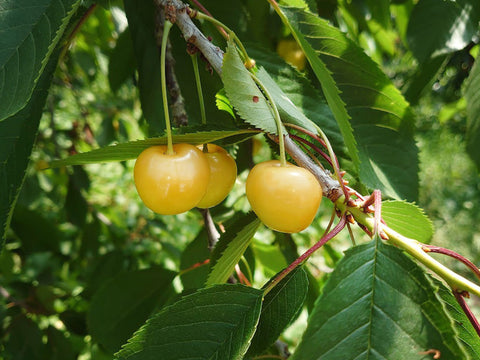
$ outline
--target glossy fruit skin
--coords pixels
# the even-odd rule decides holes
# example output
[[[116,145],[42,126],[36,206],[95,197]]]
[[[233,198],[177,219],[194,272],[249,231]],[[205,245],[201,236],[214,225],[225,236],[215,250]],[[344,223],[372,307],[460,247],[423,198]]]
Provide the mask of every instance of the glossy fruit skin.
[[[276,159],[258,164],[250,171],[246,183],[246,194],[253,210],[264,224],[276,231],[287,233],[295,233],[304,230],[312,223],[322,199],[322,189],[314,175],[307,170],[289,163],[284,166]]]
[[[200,208],[209,208],[218,204],[224,200],[231,190],[236,181],[237,173],[237,167],[234,159],[230,156],[226,150],[219,146],[214,144],[207,144],[208,152],[204,152],[209,164],[210,170],[210,179],[205,196],[202,199],[196,206]],[[203,145],[199,145],[198,148],[203,150]]]
[[[305,55],[300,47],[296,41],[292,39],[284,39],[280,40],[277,46],[277,52],[285,61],[289,63],[300,71],[304,70],[306,66],[306,59]]]
[[[184,213],[196,206],[206,193],[210,176],[210,170],[208,160],[201,150],[190,144],[181,143],[173,145],[174,154],[167,156],[167,146],[153,146],[143,151],[136,160],[134,171],[134,181],[139,195],[147,207],[159,214],[168,215]]]

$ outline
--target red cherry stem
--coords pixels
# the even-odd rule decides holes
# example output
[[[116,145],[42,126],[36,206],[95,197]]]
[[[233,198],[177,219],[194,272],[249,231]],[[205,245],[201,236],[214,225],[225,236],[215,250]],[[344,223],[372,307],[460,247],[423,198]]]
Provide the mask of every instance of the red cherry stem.
[[[200,262],[196,263],[189,267],[180,271],[179,271],[178,275],[182,275],[191,271],[201,266],[202,266],[206,265],[210,263],[210,259],[207,259],[202,262]]]
[[[344,213],[340,219],[339,223],[328,233],[321,238],[317,243],[310,248],[275,277],[268,285],[264,290],[264,296],[269,292],[282,280],[297,267],[302,264],[317,250],[334,237],[346,226],[346,217]]]
[[[97,6],[97,4],[92,4],[87,10],[75,26],[74,28],[68,36],[68,37],[63,48],[59,57],[59,61],[61,64],[61,61],[70,47],[70,45],[78,32],[89,17],[90,17]]]
[[[167,155],[174,155],[172,133],[169,115],[166,80],[165,67],[166,49],[168,37],[169,32],[173,24],[167,19],[165,19],[164,28],[162,39],[161,52],[161,76],[162,96],[164,111],[165,120],[167,137]]]
[[[444,248],[442,247],[431,245],[424,245],[426,244],[422,245],[422,249],[426,252],[430,252],[442,254],[449,256],[457,260],[458,260],[464,264],[475,274],[478,279],[480,279],[480,270],[469,260],[463,256],[449,249]]]
[[[314,133],[298,125],[290,123],[284,123],[285,126],[295,129],[314,139],[322,144],[325,148],[326,149],[328,149],[326,144],[324,141],[324,140]]]
[[[290,134],[290,137],[295,140],[302,143],[307,145],[311,148],[321,156],[333,167],[332,161],[331,160],[326,153],[312,143],[305,139],[296,135],[294,135]]]
[[[477,333],[477,334],[480,338],[480,325],[478,321],[468,306],[464,298],[465,296],[469,296],[467,292],[461,292],[461,293],[452,289],[454,291],[452,291],[457,301],[469,320],[472,325]]]

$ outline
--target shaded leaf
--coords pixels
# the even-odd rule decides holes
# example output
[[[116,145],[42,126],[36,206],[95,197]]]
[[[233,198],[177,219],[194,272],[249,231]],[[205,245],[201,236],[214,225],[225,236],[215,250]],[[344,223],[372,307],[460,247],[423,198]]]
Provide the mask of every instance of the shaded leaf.
[[[119,360],[157,360],[160,355],[162,360],[194,359],[201,360],[205,359],[240,360],[247,349],[250,340],[253,335],[260,313],[262,303],[263,291],[241,285],[223,284],[200,290],[163,309],[148,321],[129,341],[115,357]]]
[[[207,279],[209,271],[209,266],[205,261],[210,259],[210,253],[208,249],[208,240],[205,228],[202,229],[202,230],[192,242],[188,244],[184,251],[182,252],[180,262],[180,278],[181,278],[184,290],[202,288]]]
[[[82,1],[78,0],[38,0],[33,3],[28,0],[1,0],[0,5],[0,97],[0,121],[11,117],[24,107],[31,97],[35,87],[46,66],[70,19],[80,5]]]
[[[53,73],[56,67],[59,53],[57,50],[50,60],[37,84],[35,89],[27,105],[20,111],[14,115],[0,123],[0,250],[1,250],[5,236],[18,195],[24,179],[26,170],[45,102],[47,96]]]
[[[211,271],[207,280],[206,285],[225,283],[232,274],[236,265],[240,260],[247,248],[261,223],[254,213],[252,212],[245,215],[241,214],[221,236],[212,254],[211,263]]]
[[[143,323],[149,317],[153,310],[164,302],[170,290],[171,283],[176,274],[159,267],[153,267],[148,269],[129,272],[121,272],[110,281],[106,282],[93,296],[87,316],[88,327],[94,339],[112,353],[119,350],[121,346]]]
[[[407,31],[407,38],[409,46],[411,50],[420,63],[426,62],[429,58],[450,53],[464,48],[473,38],[478,32],[478,23],[480,20],[480,2],[473,0],[442,1],[434,0],[420,0],[413,9],[410,18]]]
[[[10,357],[10,359],[21,360],[43,360],[47,354],[47,348],[42,339],[43,335],[37,324],[25,315],[18,315],[12,323],[9,329],[10,337],[10,341],[6,342],[4,350],[2,355],[6,355]]]
[[[133,76],[136,67],[135,56],[133,49],[132,40],[129,28],[128,28],[118,36],[116,44],[109,57],[108,74],[109,85],[113,92],[117,92],[121,86],[128,78]]]
[[[246,121],[252,125],[273,134],[278,134],[273,112],[267,101],[248,71],[245,67],[235,46],[232,41],[230,41],[223,59],[222,72],[222,79],[227,96],[233,106],[241,117]]]
[[[149,1],[129,0],[124,0],[125,11],[129,24],[129,28],[132,38],[134,54],[135,54],[138,71],[138,85],[141,105],[144,116],[149,126],[149,135],[157,135],[165,130],[165,124],[161,86],[161,75],[160,56],[155,37],[155,10],[154,3]]]
[[[467,142],[467,150],[470,156],[480,170],[480,91],[480,61],[477,60],[474,65],[470,73],[467,84],[465,88],[465,96],[467,103],[467,128],[466,132]]]
[[[429,218],[424,214],[423,210],[414,204],[401,201],[386,201],[382,203],[382,217],[390,228],[407,237],[412,238],[424,243],[428,243],[433,235],[434,231],[433,225]]]
[[[398,249],[384,244],[381,240],[374,240],[367,244],[348,250],[326,284],[311,316],[305,333],[294,355],[291,360],[338,359],[346,360],[367,358],[397,360],[426,358],[419,353],[431,348],[441,350],[442,359],[464,359],[464,353],[457,344],[451,321],[442,304],[437,298],[431,283],[420,267]]]
[[[69,165],[78,165],[116,161],[120,161],[136,159],[143,150],[151,146],[158,145],[163,145],[167,144],[167,136],[152,138],[113,145],[93,150],[89,152],[77,154],[60,160],[56,160],[50,163],[51,168]],[[242,135],[255,135],[257,132],[253,130],[227,130],[223,131],[202,131],[189,133],[185,134],[173,135],[173,143],[189,143],[195,145],[211,142]]]
[[[300,313],[308,292],[309,284],[307,273],[302,267],[298,267],[278,284],[265,296],[257,329],[251,343],[248,353],[249,355],[260,354],[276,341],[287,326],[293,322]]]
[[[11,223],[11,228],[21,240],[23,250],[27,253],[48,251],[60,253],[60,241],[62,238],[56,224],[50,219],[45,218],[41,213],[31,210],[24,206],[18,204],[15,208]]]

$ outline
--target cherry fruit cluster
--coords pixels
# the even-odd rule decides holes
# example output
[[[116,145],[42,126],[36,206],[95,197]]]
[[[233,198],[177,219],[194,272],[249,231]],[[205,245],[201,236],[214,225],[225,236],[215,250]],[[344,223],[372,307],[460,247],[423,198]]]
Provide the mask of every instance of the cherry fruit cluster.
[[[180,214],[195,207],[208,208],[216,205],[225,199],[235,183],[237,171],[235,161],[222,147],[212,144],[206,145],[204,152],[202,145],[197,147],[185,143],[173,144],[173,154],[167,154],[167,146],[153,146],[143,151],[137,159],[134,169],[134,179],[137,190],[145,205],[156,213],[165,215]],[[277,232],[294,233],[304,230],[312,223],[322,199],[322,189],[314,175],[305,169],[289,163],[283,164],[276,159],[258,164],[250,171],[246,183],[246,194],[253,210],[264,224]]]
[[[166,145],[153,146],[144,150],[137,158],[134,169],[134,179],[137,191],[145,205],[153,211],[163,215],[170,215],[183,213],[195,207],[208,208],[216,205],[225,199],[235,183],[237,170],[235,162],[225,149],[213,144],[207,144],[206,152],[202,151],[202,146],[197,147],[186,143],[173,144],[173,154],[168,154]]]

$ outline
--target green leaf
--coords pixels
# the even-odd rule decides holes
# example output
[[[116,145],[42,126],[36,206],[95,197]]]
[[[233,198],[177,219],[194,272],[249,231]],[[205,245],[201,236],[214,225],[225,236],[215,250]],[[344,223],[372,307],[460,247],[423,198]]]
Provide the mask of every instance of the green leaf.
[[[345,155],[343,150],[344,146],[343,138],[337,123],[321,92],[314,88],[308,79],[297,71],[274,52],[271,52],[263,48],[248,46],[249,55],[253,57],[257,63],[262,65],[281,90],[288,98],[304,115],[299,115],[309,119],[319,126],[329,139],[338,156]],[[289,116],[287,121],[293,121]],[[273,97],[277,97],[274,92]]]
[[[0,250],[1,250],[10,221],[15,204],[24,179],[26,170],[40,120],[52,78],[53,73],[56,67],[59,53],[57,51],[51,58],[36,86],[28,103],[23,109],[14,115],[0,123]]]
[[[457,343],[451,320],[436,296],[432,284],[421,268],[397,248],[385,244],[380,240],[375,240],[367,244],[348,250],[324,287],[322,296],[318,299],[301,342],[291,360],[337,359],[346,360],[373,358],[378,359],[400,360],[409,359],[426,359],[420,352],[430,349],[438,349],[444,359],[464,359],[464,353]]]
[[[473,327],[458,303],[452,293],[451,290],[444,286],[444,284],[432,277],[431,280],[437,287],[436,293],[444,304],[446,310],[454,322],[454,328],[457,334],[457,336],[462,347],[469,356],[468,359],[480,359],[480,340],[476,331]]]
[[[478,32],[478,23],[480,20],[480,5],[478,1],[466,0],[449,1],[427,0],[420,0],[415,6],[412,11],[407,31],[407,39],[411,50],[420,63],[426,62],[430,58],[454,52],[463,49],[474,37]]]
[[[315,133],[318,132],[313,124],[294,104],[286,95],[270,76],[262,66],[258,71],[256,75],[260,79],[271,95],[277,107],[282,120],[282,121],[292,123],[300,126]]]
[[[465,88],[465,96],[467,103],[467,128],[466,132],[467,142],[467,150],[470,156],[480,170],[480,91],[480,61],[477,60],[474,65],[470,73],[467,84]]]
[[[42,338],[43,334],[36,323],[25,315],[20,314],[15,317],[15,321],[12,322],[8,330],[10,339],[10,341],[5,342],[5,346],[2,350],[2,358],[5,354],[7,359],[24,360],[42,360],[46,358],[47,352],[46,345],[43,343]]]
[[[302,267],[298,267],[278,284],[265,296],[257,329],[251,343],[248,353],[250,355],[260,354],[276,341],[284,330],[290,324],[297,318],[300,313],[308,292],[309,283],[306,271]]]
[[[125,11],[128,21],[133,43],[133,48],[136,59],[138,70],[138,85],[141,104],[143,114],[149,126],[149,135],[157,135],[165,130],[165,124],[161,86],[161,71],[159,51],[155,37],[155,25],[154,20],[156,11],[153,2],[149,1],[129,0],[124,0]]]
[[[362,182],[370,188],[375,189],[380,189],[384,195],[396,199],[414,201],[418,198],[418,173],[419,169],[418,160],[418,149],[412,136],[403,136],[390,129],[370,125],[356,126],[356,133],[359,137],[359,145],[361,162],[360,175]]]
[[[232,41],[229,41],[228,47],[223,59],[222,72],[222,79],[227,96],[233,106],[237,111],[240,117],[252,125],[273,134],[278,133],[272,110],[267,101],[248,71],[245,67],[235,46]]]
[[[89,152],[77,154],[60,160],[56,160],[50,163],[50,167],[53,168],[70,165],[79,165],[95,163],[101,163],[115,161],[120,161],[136,159],[143,150],[151,146],[158,145],[163,145],[167,144],[167,135],[160,137],[133,141],[105,147],[93,150]],[[195,145],[201,144],[209,142],[213,142],[231,137],[250,135],[254,135],[258,132],[254,130],[225,130],[221,131],[202,131],[183,134],[173,135],[173,143],[189,143]]]
[[[37,83],[46,66],[70,19],[82,1],[78,0],[38,0],[33,3],[29,0],[0,0],[0,100],[0,121],[9,118],[25,107],[32,94]]]
[[[311,13],[297,8],[280,7],[284,15],[283,20],[285,25],[289,27],[297,41],[303,50],[316,76],[320,82],[328,104],[337,121],[346,146],[353,161],[355,168],[358,168],[360,161],[352,128],[349,121],[350,117],[345,106],[344,100],[339,95],[340,91],[333,77],[332,70],[316,52],[316,42],[317,36],[325,36],[325,34],[321,34],[321,26],[328,26],[326,21],[322,20]]]
[[[240,285],[223,284],[200,290],[163,309],[147,322],[116,355],[116,360],[158,360],[199,359],[240,360],[246,351],[250,340],[254,333],[262,305],[263,292],[257,289]]]
[[[221,236],[212,254],[210,265],[212,269],[207,280],[206,285],[225,283],[232,274],[236,265],[240,260],[247,248],[261,223],[254,213],[252,212],[245,215],[241,214]]]
[[[204,227],[201,232],[197,236],[185,249],[181,254],[180,265],[180,276],[184,290],[195,289],[202,288],[208,276],[209,270],[209,266],[204,262],[210,258],[210,253],[208,249],[208,241],[206,229]]]
[[[450,58],[447,54],[442,56],[438,56],[420,64],[416,69],[415,73],[410,76],[403,90],[405,98],[409,101],[411,105],[416,105],[422,97],[423,93],[430,90],[437,77],[447,64]]]
[[[60,251],[60,241],[63,239],[56,224],[50,219],[45,218],[43,214],[29,209],[21,204],[17,204],[14,211],[11,223],[11,228],[20,239],[22,244],[22,251],[26,253],[50,251],[48,252],[59,253]]]
[[[121,272],[110,281],[105,283],[93,296],[87,315],[87,323],[92,337],[112,353],[119,350],[121,346],[144,322],[150,316],[154,309],[160,305],[166,300],[165,296],[169,291],[175,273],[159,267],[153,267],[149,269],[127,272]]]
[[[133,48],[132,39],[129,28],[126,28],[118,37],[115,47],[109,56],[108,75],[109,84],[113,92],[117,92],[121,86],[129,77],[133,77],[134,72],[136,67],[135,56]]]
[[[418,191],[418,156],[412,134],[413,126],[413,117],[406,101],[385,74],[381,71],[376,63],[366,55],[358,46],[339,30],[313,14],[298,9],[281,7],[290,25],[296,32],[296,36],[322,85],[328,103],[338,122],[350,155],[356,164],[360,163],[360,180],[370,187],[376,187],[386,181],[383,191],[394,197],[415,201]],[[343,113],[340,100],[332,100],[336,97],[334,85],[338,87],[351,119],[351,123],[358,146],[359,157],[357,157],[357,148],[349,127],[348,118],[338,113]],[[334,81],[329,80],[324,84],[324,79],[319,75],[324,74],[322,69],[315,70],[320,60],[332,74]],[[387,165],[381,158],[392,155]],[[398,145],[405,147],[407,151],[396,150]],[[371,156],[375,165],[372,172]],[[403,169],[402,173],[398,173],[397,169]],[[395,188],[400,183],[400,189]],[[384,128],[390,131],[385,133]]]
[[[428,243],[433,235],[434,231],[433,225],[429,218],[424,214],[423,210],[414,204],[401,201],[386,201],[382,203],[382,217],[390,228],[407,237],[412,238],[424,243]]]

